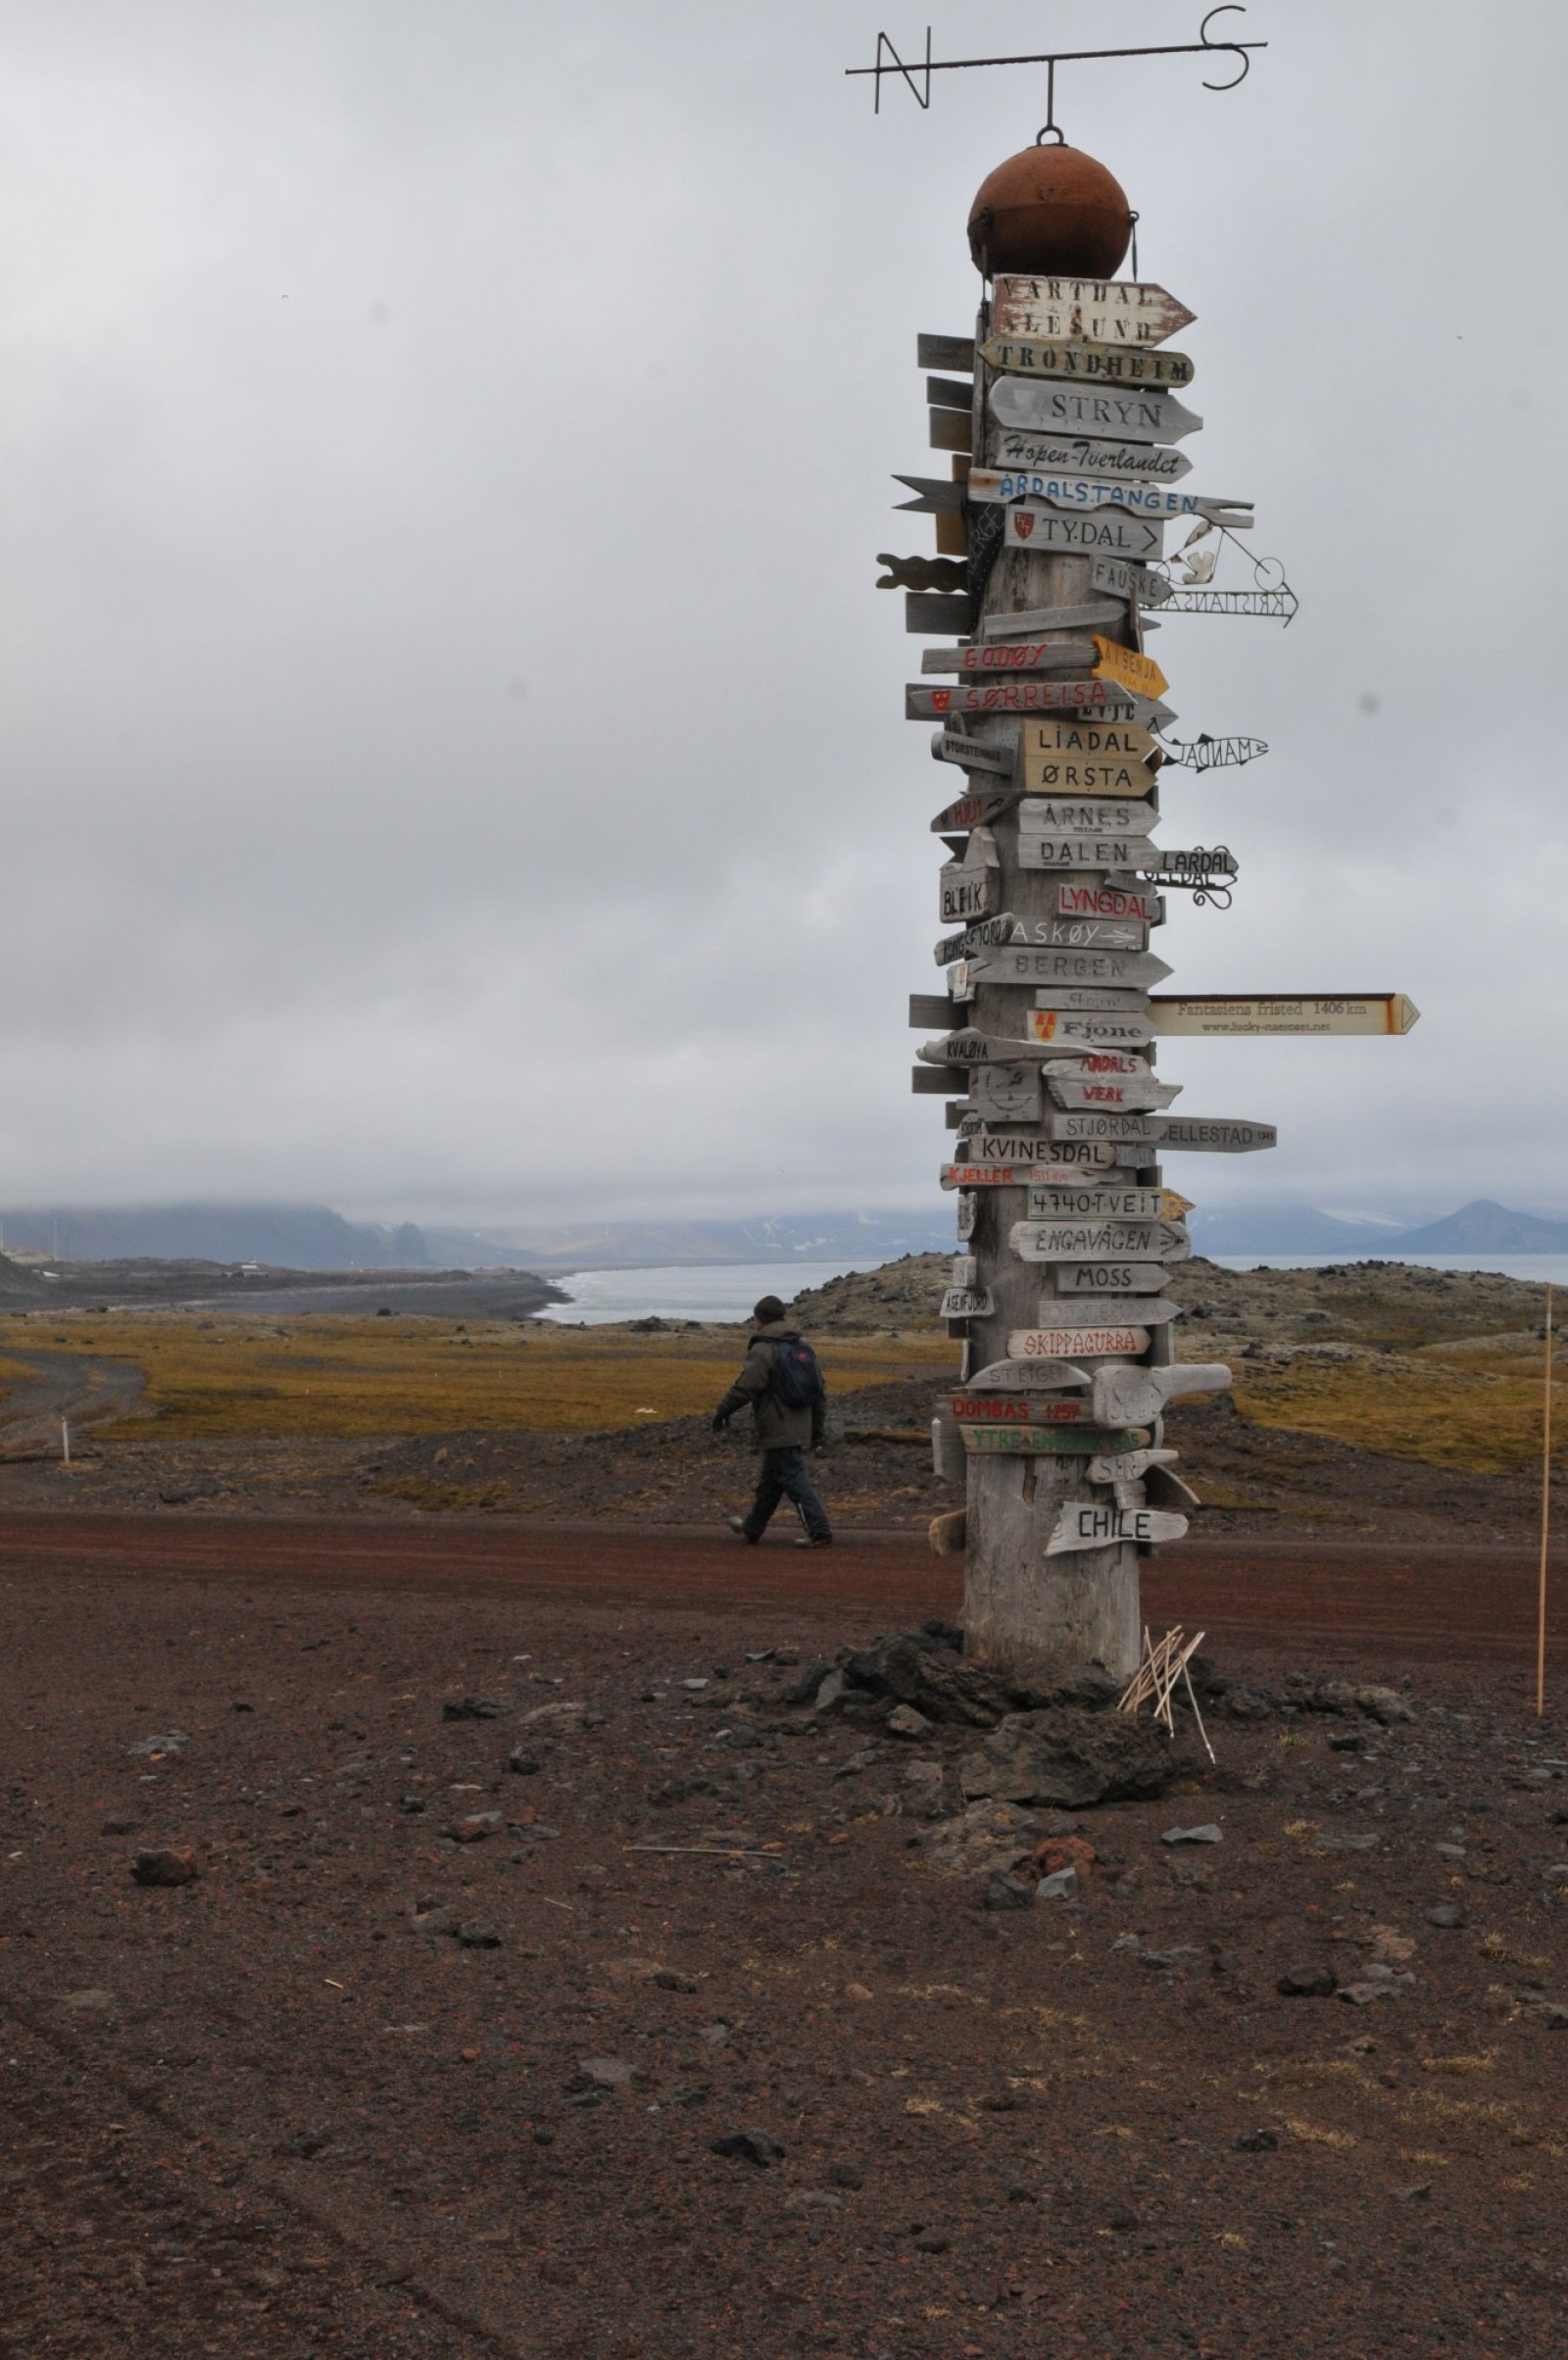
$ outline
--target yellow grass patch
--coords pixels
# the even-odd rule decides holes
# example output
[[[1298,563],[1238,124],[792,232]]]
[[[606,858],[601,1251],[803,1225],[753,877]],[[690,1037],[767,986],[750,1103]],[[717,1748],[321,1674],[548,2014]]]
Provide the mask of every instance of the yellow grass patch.
[[[1488,2073],[1494,2069],[1496,2061],[1494,2054],[1480,2055],[1458,2055],[1447,2057],[1427,2057],[1422,2060],[1423,2069],[1430,2073],[1454,2077],[1463,2077]]]
[[[1543,1403],[1542,1361],[1513,1352],[1491,1356],[1478,1344],[1464,1348],[1439,1343],[1414,1353],[1335,1363],[1300,1359],[1284,1368],[1239,1366],[1234,1400],[1243,1415],[1261,1427],[1307,1432],[1402,1458],[1488,1474],[1512,1473],[1539,1460]],[[1566,1425],[1567,1402],[1556,1402],[1557,1417]],[[1568,1463],[1567,1442],[1563,1444],[1557,1463]],[[1567,1391],[1559,1381],[1553,1395]]]
[[[146,1401],[161,1440],[360,1438],[478,1430],[560,1434],[634,1426],[652,1409],[660,1419],[710,1410],[740,1367],[744,1331],[647,1336],[604,1327],[568,1331],[549,1324],[457,1322],[449,1319],[308,1314],[287,1320],[156,1313],[99,1316],[72,1327],[69,1346],[75,1353],[130,1361],[146,1374]],[[824,1339],[819,1352],[831,1393],[929,1372],[938,1380],[954,1370],[955,1349],[945,1337]],[[0,1351],[44,1342],[20,1319],[0,1320]],[[147,1430],[138,1420],[97,1429],[105,1437],[135,1437]]]
[[[1353,2147],[1357,2142],[1353,2135],[1289,2117],[1285,2126],[1298,2141],[1323,2145],[1335,2150],[1344,2150]]]

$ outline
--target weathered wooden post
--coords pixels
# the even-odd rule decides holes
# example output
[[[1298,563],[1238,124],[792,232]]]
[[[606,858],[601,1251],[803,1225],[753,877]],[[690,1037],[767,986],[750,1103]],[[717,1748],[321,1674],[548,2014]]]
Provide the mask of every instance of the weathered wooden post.
[[[931,824],[951,853],[940,885],[948,993],[913,995],[909,1022],[941,1033],[919,1049],[914,1088],[945,1096],[956,1142],[942,1184],[956,1193],[958,1251],[943,1308],[964,1353],[938,1462],[965,1473],[967,1647],[1009,1670],[1045,1674],[1092,1660],[1125,1678],[1139,1658],[1139,1553],[1185,1533],[1194,1497],[1175,1474],[1160,1421],[1168,1399],[1229,1384],[1226,1368],[1176,1364],[1166,1269],[1188,1254],[1187,1200],[1165,1189],[1161,1151],[1243,1152],[1274,1145],[1271,1125],[1168,1112],[1180,1089],[1155,1074],[1155,1041],[1171,1034],[1405,1032],[1417,1013],[1401,995],[1182,1000],[1152,991],[1171,971],[1150,947],[1172,890],[1226,908],[1238,866],[1226,848],[1172,850],[1153,843],[1170,781],[1267,752],[1255,738],[1175,737],[1163,671],[1144,651],[1145,632],[1179,613],[1264,616],[1288,623],[1298,603],[1272,563],[1254,560],[1251,589],[1214,587],[1215,553],[1251,522],[1250,503],[1189,493],[1184,440],[1202,423],[1180,400],[1194,364],[1165,341],[1195,316],[1157,285],[1118,277],[1137,217],[1106,167],[1064,144],[1054,109],[1057,66],[1119,57],[1217,53],[1205,18],[1197,43],[989,60],[903,62],[881,34],[873,75],[898,74],[924,107],[934,73],[1034,64],[1048,68],[1048,127],[984,181],[969,212],[969,250],[985,283],[974,337],[921,335],[934,449],[951,453],[951,478],[900,477],[936,523],[936,559],[884,559],[884,588],[905,587],[908,630],[956,636],[926,654],[906,715],[937,723],[931,750],[956,787]],[[1185,572],[1174,576],[1163,543],[1168,525],[1182,526]],[[1257,44],[1226,39],[1240,80]]]

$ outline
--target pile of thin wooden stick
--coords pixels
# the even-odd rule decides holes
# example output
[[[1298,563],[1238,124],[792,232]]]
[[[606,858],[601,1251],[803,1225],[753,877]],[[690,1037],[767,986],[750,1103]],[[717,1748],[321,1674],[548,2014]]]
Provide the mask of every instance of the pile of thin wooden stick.
[[[1118,1700],[1118,1710],[1135,1714],[1142,1705],[1152,1700],[1154,1715],[1174,1736],[1174,1696],[1178,1683],[1183,1685],[1209,1760],[1217,1760],[1205,1729],[1188,1669],[1189,1659],[1196,1653],[1205,1634],[1200,1631],[1188,1641],[1178,1625],[1155,1643],[1145,1625],[1139,1668]]]

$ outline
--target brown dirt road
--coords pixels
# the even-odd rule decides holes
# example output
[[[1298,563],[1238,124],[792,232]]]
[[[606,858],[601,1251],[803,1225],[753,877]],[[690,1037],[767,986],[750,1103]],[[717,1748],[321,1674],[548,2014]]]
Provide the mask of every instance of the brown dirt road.
[[[0,1575],[14,1579],[89,1575],[110,1581],[172,1578],[274,1589],[420,1591],[434,1597],[514,1597],[552,1605],[725,1611],[750,1603],[761,1614],[792,1608],[891,1625],[960,1610],[959,1561],[935,1559],[910,1534],[849,1533],[831,1554],[799,1552],[783,1538],[754,1554],[705,1529],[508,1522],[477,1518],[369,1526],[340,1519],[206,1517],[198,1524],[153,1515],[26,1511],[11,1514],[0,1529]],[[1193,1541],[1145,1565],[1144,1609],[1153,1626],[1204,1627],[1214,1645],[1254,1647],[1289,1642],[1321,1655],[1364,1659],[1369,1647],[1426,1661],[1526,1665],[1534,1659],[1537,1561],[1533,1549],[1507,1545],[1233,1540]],[[1553,1552],[1551,1586],[1560,1593],[1568,1566]]]

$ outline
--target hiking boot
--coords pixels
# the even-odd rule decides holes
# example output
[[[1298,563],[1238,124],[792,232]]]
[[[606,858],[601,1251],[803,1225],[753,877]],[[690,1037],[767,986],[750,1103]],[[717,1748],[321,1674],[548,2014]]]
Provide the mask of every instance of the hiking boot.
[[[732,1515],[726,1520],[729,1529],[744,1540],[748,1545],[757,1546],[760,1537],[748,1531],[744,1518],[738,1515]]]
[[[803,1536],[796,1541],[794,1546],[799,1549],[820,1549],[833,1546],[832,1535],[821,1536]]]

